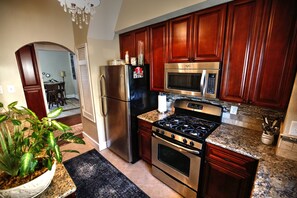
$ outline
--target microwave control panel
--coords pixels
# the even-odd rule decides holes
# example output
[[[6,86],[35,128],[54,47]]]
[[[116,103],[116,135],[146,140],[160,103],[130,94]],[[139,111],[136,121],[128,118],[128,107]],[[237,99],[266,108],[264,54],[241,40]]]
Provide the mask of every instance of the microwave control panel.
[[[212,73],[211,73],[209,74],[208,75],[207,89],[207,93],[211,94],[215,94],[216,84],[216,74]]]

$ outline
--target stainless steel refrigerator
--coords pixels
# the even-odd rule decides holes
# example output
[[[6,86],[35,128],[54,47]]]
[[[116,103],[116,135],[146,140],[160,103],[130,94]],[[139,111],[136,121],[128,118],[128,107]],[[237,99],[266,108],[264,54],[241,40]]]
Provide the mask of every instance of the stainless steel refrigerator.
[[[150,88],[149,84],[150,80],[149,73],[149,65],[138,66],[126,65],[116,65],[112,66],[100,66],[100,89],[101,113],[104,117],[107,146],[109,149],[128,162],[134,163],[139,159],[138,148],[138,137],[137,132],[138,128],[137,123],[137,116],[143,113],[157,108],[157,93],[153,92],[150,92]]]

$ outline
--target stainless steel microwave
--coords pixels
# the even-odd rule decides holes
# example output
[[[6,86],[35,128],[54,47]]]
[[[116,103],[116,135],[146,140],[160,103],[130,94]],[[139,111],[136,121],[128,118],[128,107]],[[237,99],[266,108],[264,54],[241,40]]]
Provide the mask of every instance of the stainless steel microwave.
[[[217,98],[219,72],[220,64],[219,62],[201,62],[197,63],[165,63],[164,82],[164,91],[167,92],[186,95],[193,96],[209,98]]]

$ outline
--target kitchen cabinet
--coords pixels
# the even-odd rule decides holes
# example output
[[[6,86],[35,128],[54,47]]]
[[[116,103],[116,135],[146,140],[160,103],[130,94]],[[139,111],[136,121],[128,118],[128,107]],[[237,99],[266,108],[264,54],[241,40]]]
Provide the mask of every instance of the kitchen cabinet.
[[[254,179],[256,172],[258,161],[254,159],[234,152],[211,144],[207,143],[206,150],[206,155],[204,180],[203,197],[214,197],[221,198],[227,197],[229,198],[250,197]]]
[[[150,38],[149,36],[150,46],[149,50],[150,52],[150,87],[152,91],[163,91],[164,89],[164,65],[167,61],[167,55],[168,51],[167,46],[167,34],[168,26],[167,22],[163,22],[155,25],[150,26],[149,28]]]
[[[275,0],[271,1],[243,0],[229,3],[228,12],[228,18],[226,32],[224,58],[222,70],[222,76],[220,98],[222,100],[234,102],[246,103],[283,110],[285,109],[288,103],[294,80],[297,62],[296,59],[297,48],[296,33],[296,1],[292,0],[286,1]]]
[[[193,15],[188,15],[180,17],[170,20],[169,21],[169,41],[168,45],[169,49],[168,61],[171,62],[185,62],[190,61],[191,57],[192,32]]]
[[[173,19],[169,20],[169,41],[168,45],[169,47],[168,62],[182,62],[205,61],[222,61],[222,54],[225,25],[226,16],[226,12],[227,4],[222,5],[200,11],[187,15]]]
[[[139,154],[142,159],[148,163],[151,164],[151,142],[152,128],[152,124],[143,120],[139,119],[138,120],[138,128],[139,146]]]
[[[119,36],[120,44],[120,53],[121,59],[125,59],[125,52],[128,51],[129,53],[129,58],[134,57],[138,58],[138,51],[139,49],[138,42],[141,41],[143,42],[144,58],[144,62],[145,64],[149,64],[149,45],[148,47],[149,41],[148,42],[149,37],[148,32],[148,27],[146,27],[144,28],[139,29],[126,33],[122,34]]]

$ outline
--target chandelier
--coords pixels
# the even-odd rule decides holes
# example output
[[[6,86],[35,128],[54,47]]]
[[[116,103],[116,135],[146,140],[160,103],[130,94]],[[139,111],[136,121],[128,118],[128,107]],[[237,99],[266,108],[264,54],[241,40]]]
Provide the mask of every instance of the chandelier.
[[[69,12],[71,15],[73,23],[74,21],[78,26],[79,24],[79,28],[82,29],[82,23],[84,23],[88,25],[89,18],[93,16],[95,13],[95,7],[99,6],[100,2],[100,0],[57,0],[59,1],[61,6],[63,7],[65,12]]]

